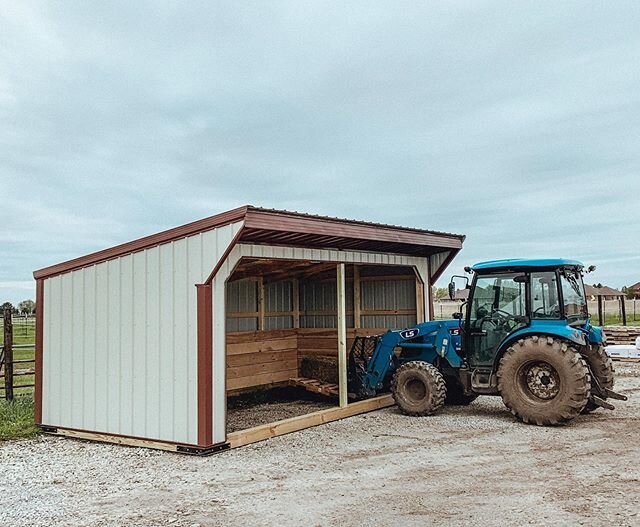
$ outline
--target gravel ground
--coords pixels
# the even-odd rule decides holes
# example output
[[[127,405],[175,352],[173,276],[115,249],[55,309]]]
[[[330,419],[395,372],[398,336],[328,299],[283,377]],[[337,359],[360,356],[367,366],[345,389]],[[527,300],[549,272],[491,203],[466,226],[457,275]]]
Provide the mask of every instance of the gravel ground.
[[[451,525],[550,525],[639,526],[640,464],[638,460],[640,435],[640,364],[617,364],[617,389],[632,397],[629,402],[617,402],[615,412],[598,411],[559,428],[542,428],[518,423],[506,412],[499,398],[482,397],[467,408],[446,408],[434,417],[412,418],[401,415],[393,408],[336,422],[206,458],[201,458],[51,437],[0,444],[0,525],[5,526],[235,526],[270,525],[284,526]]]

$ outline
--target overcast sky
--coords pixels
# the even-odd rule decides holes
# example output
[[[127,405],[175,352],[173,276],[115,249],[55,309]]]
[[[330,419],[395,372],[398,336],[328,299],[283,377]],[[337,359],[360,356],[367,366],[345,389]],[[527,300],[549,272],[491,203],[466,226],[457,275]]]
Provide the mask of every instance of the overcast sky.
[[[32,270],[248,203],[467,234],[466,244],[450,271],[480,260],[507,257],[565,256],[599,266],[590,279],[617,287],[640,281],[640,4],[636,2],[301,2],[41,2],[0,0],[0,301],[34,297]]]

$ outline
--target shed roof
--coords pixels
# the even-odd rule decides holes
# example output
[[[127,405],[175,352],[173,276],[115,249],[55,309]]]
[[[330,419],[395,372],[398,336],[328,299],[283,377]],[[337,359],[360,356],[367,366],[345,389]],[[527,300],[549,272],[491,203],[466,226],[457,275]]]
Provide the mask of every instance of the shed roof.
[[[90,265],[213,229],[217,227],[244,220],[244,224],[236,241],[261,244],[383,252],[423,256],[445,251],[456,253],[461,249],[465,236],[463,235],[356,220],[308,214],[283,210],[269,209],[247,205],[226,212],[142,238],[35,271],[34,278],[40,279]]]
[[[586,295],[591,296],[624,296],[624,294],[620,291],[607,286],[596,287],[591,285],[585,284],[585,291]]]

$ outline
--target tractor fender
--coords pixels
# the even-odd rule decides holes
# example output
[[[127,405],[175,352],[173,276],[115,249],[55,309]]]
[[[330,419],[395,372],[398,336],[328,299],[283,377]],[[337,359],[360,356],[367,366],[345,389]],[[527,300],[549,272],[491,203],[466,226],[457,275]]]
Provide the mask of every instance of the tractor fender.
[[[523,328],[509,335],[501,345],[495,358],[494,367],[496,369],[500,360],[508,348],[515,342],[523,338],[534,335],[545,336],[549,336],[568,341],[581,347],[587,345],[587,340],[584,332],[578,330],[570,326],[537,327],[535,325]]]
[[[595,344],[600,345],[598,344],[606,345],[606,336],[604,332],[601,327],[595,326],[589,326],[588,340],[590,344]]]

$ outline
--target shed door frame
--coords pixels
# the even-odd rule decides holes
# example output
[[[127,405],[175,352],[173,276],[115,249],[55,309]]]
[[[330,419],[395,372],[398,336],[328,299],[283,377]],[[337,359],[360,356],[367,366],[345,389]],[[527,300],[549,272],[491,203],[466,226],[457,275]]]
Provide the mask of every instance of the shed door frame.
[[[288,260],[329,262],[337,264],[341,263],[386,266],[408,266],[413,268],[419,281],[426,285],[423,290],[421,315],[427,316],[425,308],[430,302],[430,288],[428,258],[382,253],[373,253],[274,246],[265,246],[242,244],[238,243],[228,254],[225,260],[218,265],[211,277],[211,325],[212,329],[211,348],[212,364],[210,390],[212,402],[211,436],[213,444],[224,443],[227,437],[226,428],[226,283],[243,257]]]

